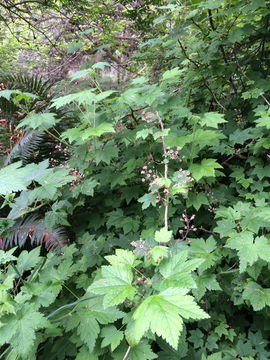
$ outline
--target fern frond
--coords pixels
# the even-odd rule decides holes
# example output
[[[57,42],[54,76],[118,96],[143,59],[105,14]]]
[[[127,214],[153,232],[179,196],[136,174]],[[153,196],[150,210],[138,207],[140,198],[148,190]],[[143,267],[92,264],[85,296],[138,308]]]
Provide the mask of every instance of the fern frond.
[[[4,83],[9,89],[18,89],[22,91],[29,92],[38,96],[43,99],[48,100],[47,96],[49,91],[53,85],[49,80],[45,81],[40,76],[36,75],[30,75],[23,73],[14,73],[10,74],[0,74],[0,82]]]
[[[44,137],[44,133],[37,133],[33,131],[31,131],[24,134],[24,135],[16,145],[12,148],[5,161],[5,165],[7,165],[11,163],[14,157],[19,157],[25,164],[27,161],[39,147]]]
[[[46,229],[43,221],[39,219],[35,216],[29,216],[21,220],[16,222],[8,231],[8,235],[4,242],[5,248],[16,246],[22,247],[26,244],[27,240],[30,240],[31,245],[39,245],[44,244],[46,249],[49,250],[51,249],[58,250],[68,243],[68,241],[62,228],[57,228],[50,230]]]

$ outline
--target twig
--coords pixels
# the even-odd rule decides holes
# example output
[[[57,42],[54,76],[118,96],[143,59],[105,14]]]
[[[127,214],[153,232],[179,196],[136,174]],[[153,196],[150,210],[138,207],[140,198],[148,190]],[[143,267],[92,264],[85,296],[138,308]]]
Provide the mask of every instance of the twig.
[[[202,81],[203,79],[204,84],[208,90],[209,91],[216,102],[225,112],[226,110],[226,109],[220,102],[217,98],[215,94],[209,85],[206,79],[202,76]],[[192,63],[199,69],[201,70],[201,67],[199,63],[190,58],[180,40],[178,40],[178,42],[184,55],[188,61],[189,60]]]

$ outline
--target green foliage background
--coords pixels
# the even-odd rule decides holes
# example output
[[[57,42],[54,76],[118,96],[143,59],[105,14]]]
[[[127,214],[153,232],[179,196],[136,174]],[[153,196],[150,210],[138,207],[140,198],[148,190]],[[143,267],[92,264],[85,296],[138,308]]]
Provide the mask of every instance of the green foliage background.
[[[161,359],[206,360],[270,360],[269,331],[270,288],[269,284],[270,238],[269,174],[270,123],[269,80],[269,0],[146,2],[142,12],[130,7],[121,14],[142,37],[133,56],[129,79],[118,86],[103,79],[101,72],[110,69],[111,63],[103,61],[92,65],[86,65],[67,80],[51,85],[36,76],[18,75],[2,76],[3,88],[0,92],[0,104],[4,125],[1,130],[1,143],[4,148],[0,173],[1,212],[0,265],[0,358],[8,360],[57,359],[93,360],[98,359],[141,360]],[[71,2],[49,2],[55,12],[60,6],[77,6]],[[104,38],[113,38],[115,29],[107,25]],[[87,12],[86,2],[77,3],[78,13]],[[100,7],[98,16],[109,9]]]

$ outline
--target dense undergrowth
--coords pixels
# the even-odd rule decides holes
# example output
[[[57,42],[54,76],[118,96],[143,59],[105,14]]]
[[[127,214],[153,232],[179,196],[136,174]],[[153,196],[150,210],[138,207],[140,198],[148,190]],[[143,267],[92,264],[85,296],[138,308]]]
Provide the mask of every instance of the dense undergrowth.
[[[102,62],[78,71],[64,84],[51,84],[38,78],[21,75],[3,76],[0,94],[2,159],[3,166],[0,172],[1,212],[0,335],[1,359],[78,360],[104,359],[135,360],[165,359],[174,360],[270,360],[269,334],[270,279],[270,214],[269,197],[270,183],[269,40],[269,1],[209,1],[165,2],[158,10],[163,14],[155,20],[148,40],[140,46],[134,57],[140,74],[119,88],[110,86],[99,77],[100,69],[108,68],[111,64]],[[80,90],[80,79],[85,79]]]

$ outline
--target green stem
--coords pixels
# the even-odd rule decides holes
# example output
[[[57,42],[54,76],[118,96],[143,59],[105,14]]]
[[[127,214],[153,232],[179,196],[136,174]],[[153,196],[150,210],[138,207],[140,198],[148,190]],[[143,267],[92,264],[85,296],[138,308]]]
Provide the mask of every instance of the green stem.
[[[36,270],[34,270],[29,279],[28,282],[30,282],[34,280],[45,264],[47,259],[45,258],[47,257],[44,257],[41,264],[39,264],[41,265],[37,267]]]
[[[80,303],[84,301],[90,300],[96,298],[100,296],[98,295],[93,295],[95,296],[91,296],[86,298],[82,298],[72,303],[64,305],[60,307],[48,315],[47,318],[48,319],[54,316],[58,313],[65,309],[75,306]]]
[[[224,275],[232,273],[237,272],[240,270],[238,269],[232,269],[234,270],[223,271],[218,273],[217,275]]]
[[[22,282],[23,284],[24,282],[24,281],[18,269],[14,263],[13,262],[9,263],[11,264],[11,266],[19,277]]]

